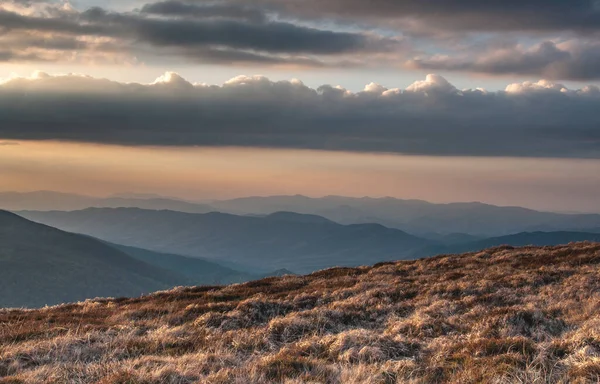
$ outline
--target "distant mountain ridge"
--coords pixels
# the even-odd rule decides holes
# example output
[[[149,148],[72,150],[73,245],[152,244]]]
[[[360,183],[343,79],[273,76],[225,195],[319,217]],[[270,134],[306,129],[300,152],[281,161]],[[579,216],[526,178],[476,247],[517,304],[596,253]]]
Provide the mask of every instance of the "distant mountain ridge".
[[[354,266],[391,260],[422,258],[443,253],[454,253],[472,251],[499,245],[553,245],[579,241],[600,241],[600,234],[575,232],[537,232],[482,239],[462,234],[452,234],[433,240],[417,237],[396,229],[386,227],[380,224],[364,224],[342,225],[321,217],[287,212],[279,212],[264,216],[240,216],[213,212],[206,214],[192,214],[173,211],[159,211],[134,208],[92,208],[81,211],[65,212],[20,212],[24,217],[72,232],[82,233],[110,242],[160,253],[202,258],[206,261],[214,261],[226,266],[231,263],[236,265],[248,275],[259,275],[283,268],[300,274],[334,266]],[[153,256],[152,260],[164,261]],[[190,260],[183,260],[184,266]]]
[[[212,259],[222,262],[231,262],[248,267],[251,273],[266,272],[279,269],[287,269],[299,274],[338,265],[351,266],[404,258],[413,250],[430,244],[431,242],[395,229],[387,228],[379,224],[342,225],[322,218],[285,212],[263,217],[239,216],[221,213],[193,214],[171,211],[144,210],[135,208],[121,208],[115,209],[92,208],[81,211],[65,212],[19,212],[26,218],[72,232],[82,233],[115,243],[168,253]]]
[[[107,208],[132,207],[147,209],[166,209],[194,213],[206,213],[215,209],[207,205],[194,203],[176,199],[140,194],[127,194],[117,195],[105,198],[87,196],[47,191],[38,191],[36,192],[23,193],[11,192],[0,192],[0,209],[12,211],[31,210],[36,210],[45,211],[52,210],[69,211],[85,209],[90,207]]]
[[[0,209],[15,211],[29,210],[42,211],[60,210],[65,211],[80,210],[92,207],[105,208],[137,208],[157,210],[169,210],[190,213],[201,213],[218,212],[250,216],[266,216],[276,213],[286,212],[317,216],[345,225],[353,224],[376,223],[430,239],[439,239],[449,235],[468,235],[478,237],[494,237],[523,232],[545,231],[600,232],[600,214],[574,214],[542,212],[520,207],[501,207],[477,202],[463,203],[436,204],[420,200],[405,200],[388,197],[384,198],[328,196],[321,198],[313,198],[300,195],[289,196],[251,197],[228,200],[216,200],[209,203],[198,203],[153,195],[128,193],[105,198],[99,198],[42,191],[29,193],[0,192]]]
[[[421,236],[432,233],[436,233],[443,236],[455,233],[461,233],[484,237],[499,236],[528,231],[577,231],[592,232],[600,228],[600,214],[563,214],[537,211],[520,207],[501,207],[477,202],[463,203],[435,204],[420,200],[403,200],[389,197],[385,198],[355,198],[336,196],[316,198],[298,195],[292,196],[253,197],[211,202],[211,206],[217,210],[225,212],[234,212],[240,214],[269,214],[280,211],[290,211],[300,213],[318,215],[342,224],[377,223]]]

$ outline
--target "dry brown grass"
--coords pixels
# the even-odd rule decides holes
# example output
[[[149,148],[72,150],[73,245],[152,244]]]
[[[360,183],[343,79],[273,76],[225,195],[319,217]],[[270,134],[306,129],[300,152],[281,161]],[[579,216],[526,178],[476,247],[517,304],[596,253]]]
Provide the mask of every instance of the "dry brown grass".
[[[0,310],[0,383],[99,383],[103,384],[200,383],[489,383],[595,383],[600,381],[600,244],[582,243],[556,247],[524,248],[500,247],[483,252],[396,263],[383,263],[373,267],[331,269],[303,277],[289,276],[223,287],[180,288],[136,299],[105,299],[30,311],[20,310]]]

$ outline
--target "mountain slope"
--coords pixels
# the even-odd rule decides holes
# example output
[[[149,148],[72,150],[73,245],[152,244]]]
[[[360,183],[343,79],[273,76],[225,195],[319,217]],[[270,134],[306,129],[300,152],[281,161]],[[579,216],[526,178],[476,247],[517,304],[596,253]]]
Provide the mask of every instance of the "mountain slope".
[[[218,213],[200,214],[191,214],[169,211],[155,211],[136,209],[89,209],[75,212],[21,212],[27,218],[73,232],[84,233],[110,242],[162,252],[199,257],[244,265],[252,272],[267,272],[278,269],[287,269],[300,274],[338,265],[349,266],[363,265],[385,260],[401,259],[412,250],[430,244],[430,242],[395,229],[389,229],[377,224],[365,224],[344,226],[324,219],[287,213],[260,217],[238,216]]]
[[[43,225],[31,222],[11,213],[0,211],[0,307],[35,307],[75,301],[102,296],[132,296],[191,283],[184,276],[143,263],[99,241],[83,236],[69,233]]]
[[[107,244],[136,259],[163,269],[172,271],[181,275],[185,276],[195,285],[220,285],[244,282],[257,279],[264,276],[256,274],[245,273],[228,268],[204,259],[181,256],[181,255],[161,253],[139,248],[107,243]],[[272,276],[279,275],[280,271],[275,271],[267,275]]]
[[[544,212],[518,207],[501,207],[480,203],[463,203],[435,204],[419,200],[405,200],[388,197],[384,198],[355,198],[336,196],[329,196],[321,198],[311,198],[297,195],[293,196],[254,197],[212,202],[211,206],[220,211],[241,214],[268,214],[279,211],[291,211],[301,213],[318,215],[343,224],[368,223],[378,223],[391,228],[395,228],[418,235],[437,233],[444,235],[455,233],[462,233],[486,237],[507,235],[513,233],[528,231],[591,231],[586,229],[600,227],[600,214],[563,214]]]
[[[600,321],[597,314],[600,288],[600,244],[583,243],[557,247],[495,248],[484,252],[376,265],[372,267],[331,269],[309,275],[267,279],[234,286],[183,288],[131,300],[103,300],[36,311],[0,311],[0,374],[9,383],[59,382],[96,383],[253,383],[257,384],[284,383],[596,383],[600,378]]]

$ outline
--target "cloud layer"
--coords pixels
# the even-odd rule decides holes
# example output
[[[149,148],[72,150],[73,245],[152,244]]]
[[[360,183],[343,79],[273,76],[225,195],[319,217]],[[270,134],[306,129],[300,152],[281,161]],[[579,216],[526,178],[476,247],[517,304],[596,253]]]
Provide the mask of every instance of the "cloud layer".
[[[0,62],[69,62],[103,64],[189,65],[207,63],[212,64],[293,67],[417,69],[456,71],[497,75],[530,75],[557,80],[600,80],[600,6],[598,0],[349,0],[166,0],[143,3],[131,0],[124,0],[121,10],[100,7],[77,9],[59,0],[4,0],[0,5]]]
[[[437,71],[444,70],[494,74],[541,75],[546,78],[555,79],[588,80],[600,78],[600,46],[597,42],[589,43],[582,43],[572,40],[559,44],[549,41],[527,48],[517,45],[511,45],[490,49],[486,51],[474,50],[463,55],[439,55],[423,58],[412,59],[407,62],[408,67]]]
[[[128,12],[118,12],[96,7],[80,11],[69,6],[48,2],[35,2],[30,4],[10,0],[0,6],[0,45],[8,47],[0,51],[0,61],[32,61],[105,60],[108,55],[115,61],[160,61],[162,57],[173,56],[193,63],[234,63],[315,66],[339,66],[346,65],[366,54],[377,54],[390,56],[405,49],[402,39],[382,36],[364,32],[345,32],[279,20],[268,14],[262,9],[233,4],[211,4],[198,5],[180,2],[163,2],[146,4],[139,10]]]
[[[600,158],[600,116],[597,112],[600,101],[600,89],[592,86],[572,91],[559,84],[547,81],[509,85],[505,91],[459,90],[441,76],[430,75],[405,89],[388,89],[378,84],[368,84],[362,92],[353,93],[341,87],[325,85],[313,90],[298,80],[275,82],[263,77],[237,77],[220,86],[193,84],[174,73],[167,73],[152,84],[125,84],[78,75],[58,76],[36,73],[30,78],[10,78],[0,84],[0,140],[60,140],[129,145],[188,146],[237,146],[401,153],[431,155]]]
[[[599,32],[600,28],[600,8],[597,0],[426,0],[373,0],[369,1],[359,0],[289,0],[285,1],[275,0],[228,0],[229,3],[259,4],[285,13],[312,18],[327,18],[400,23],[405,22],[405,27],[470,31],[537,31],[542,32],[573,31],[579,33]]]

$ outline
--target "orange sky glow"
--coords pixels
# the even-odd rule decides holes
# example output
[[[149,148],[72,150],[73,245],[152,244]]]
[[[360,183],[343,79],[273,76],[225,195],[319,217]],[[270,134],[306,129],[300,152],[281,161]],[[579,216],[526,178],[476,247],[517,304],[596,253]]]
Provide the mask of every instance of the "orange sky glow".
[[[155,193],[193,200],[222,199],[253,195],[302,194],[313,196],[335,195],[354,196],[391,196],[401,198],[416,198],[436,202],[481,201],[502,205],[520,205],[540,209],[571,211],[600,211],[600,183],[600,160],[535,159],[409,156],[390,154],[353,153],[299,150],[224,148],[132,147],[55,142],[22,141],[18,142],[2,142],[0,146],[0,191],[50,190],[100,196],[121,192]]]

